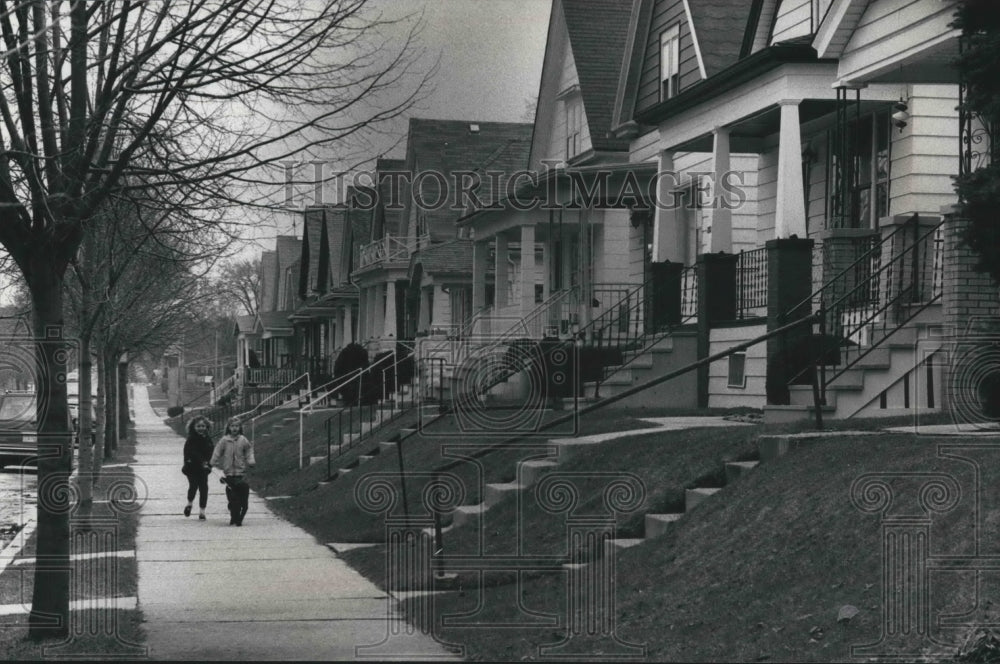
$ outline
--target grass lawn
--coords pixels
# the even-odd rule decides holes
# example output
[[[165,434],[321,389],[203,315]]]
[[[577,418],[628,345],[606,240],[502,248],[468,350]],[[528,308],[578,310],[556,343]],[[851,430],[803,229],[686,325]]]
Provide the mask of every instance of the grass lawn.
[[[569,635],[567,606],[587,607],[588,596],[563,568],[515,572],[457,570],[457,577],[436,583],[432,602],[438,639],[465,647],[469,660],[557,660],[560,654],[601,659],[632,643],[642,647],[647,661],[847,661],[853,646],[877,642],[882,624],[882,533],[879,515],[862,512],[851,502],[851,485],[866,472],[897,473],[891,483],[900,511],[920,504],[920,488],[911,480],[937,471],[951,474],[962,488],[961,500],[931,522],[932,554],[969,552],[975,504],[971,463],[938,456],[938,440],[911,434],[845,435],[819,440],[782,458],[763,464],[677,521],[662,536],[616,552],[613,601],[605,594],[593,616],[613,624],[617,639],[575,638],[561,650],[543,650]],[[555,559],[588,560],[593,550],[567,539],[567,517],[602,516],[619,537],[644,537],[644,513],[683,512],[685,488],[723,486],[725,461],[756,459],[758,435],[811,430],[812,422],[765,426],[761,424],[642,434],[574,448],[555,469],[575,484],[579,500],[569,514],[540,504],[536,489],[505,496],[488,512],[449,529],[450,515],[443,515],[442,556],[551,556]],[[297,470],[297,431],[257,440],[256,491],[293,498],[270,503],[274,509],[324,542],[376,542],[340,556],[383,589],[386,584],[385,514],[370,514],[360,507],[377,474],[397,492],[390,516],[402,515],[399,455],[391,449],[360,465],[356,458],[414,421],[403,418],[338,459],[335,467],[355,467],[326,485],[326,463]],[[555,451],[544,436],[512,442],[509,434],[462,436],[454,419],[447,415],[402,443],[409,514],[420,514],[421,491],[445,464],[464,488],[463,505],[479,503],[484,484],[514,481],[518,460],[551,456]],[[695,412],[607,409],[582,416],[581,431],[589,434],[649,428],[643,417],[707,414]],[[933,577],[930,611],[960,613],[975,605],[973,576],[956,573]],[[909,660],[922,653],[936,661],[954,654],[969,629],[965,626],[934,630],[940,645],[887,644],[889,652]],[[608,513],[603,491],[610,476],[630,477],[640,494],[627,511]],[[857,430],[910,423],[906,419],[826,422],[829,430]],[[980,527],[1000,528],[1000,508],[983,505]],[[403,609],[419,624],[428,601],[404,598]],[[838,621],[838,612],[848,604],[860,611],[849,620]],[[979,611],[985,621],[995,618],[993,606],[981,600]],[[306,444],[313,453],[321,453],[326,441]],[[1000,590],[986,581],[982,592]]]
[[[97,660],[124,656],[138,652],[133,645],[144,643],[141,610],[89,610],[73,611],[71,615],[71,640],[65,643],[60,639],[31,640],[27,638],[27,613],[0,617],[0,651],[7,660],[38,660],[67,657]],[[96,530],[76,530],[71,541],[71,554],[107,550],[134,551],[138,514],[122,510],[112,510],[104,500],[114,497],[124,498],[119,486],[132,482],[131,468],[107,468],[94,489],[94,504],[89,515],[97,522],[110,522],[109,527]],[[135,597],[137,590],[137,566],[134,556],[71,562],[71,601],[104,597]],[[18,560],[35,556],[35,535],[31,535],[24,547],[0,576],[0,604],[23,604],[30,606],[34,588],[34,567],[30,564],[18,564]],[[134,461],[135,433],[131,429],[127,441],[121,442],[114,463]],[[71,513],[71,523],[83,515],[78,508]]]

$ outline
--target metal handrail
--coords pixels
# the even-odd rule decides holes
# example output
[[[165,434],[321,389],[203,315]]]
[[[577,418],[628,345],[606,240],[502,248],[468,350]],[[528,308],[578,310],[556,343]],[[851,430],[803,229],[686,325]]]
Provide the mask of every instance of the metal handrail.
[[[268,410],[273,409],[273,403],[277,400],[279,396],[285,393],[299,383],[304,379],[308,388],[310,381],[309,373],[303,373],[297,378],[270,395],[260,402],[257,406],[250,410],[236,415],[242,421],[249,419],[253,421],[265,413],[257,413],[266,406],[272,406]]]

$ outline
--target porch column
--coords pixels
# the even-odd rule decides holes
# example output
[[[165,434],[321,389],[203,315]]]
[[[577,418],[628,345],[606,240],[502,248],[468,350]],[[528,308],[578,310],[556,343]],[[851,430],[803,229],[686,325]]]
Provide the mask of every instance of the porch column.
[[[384,332],[383,336],[387,338],[396,338],[397,328],[396,293],[396,285],[394,280],[390,279],[386,284],[386,295],[384,321]]]
[[[659,155],[659,171],[655,204],[653,238],[653,261],[658,262],[668,261],[684,263],[686,255],[686,231],[677,213],[677,205],[673,198],[677,183],[674,174],[674,152],[662,149]]]
[[[420,292],[420,300],[418,322],[418,331],[424,331],[429,332],[432,314],[430,310],[430,297],[429,292],[434,286],[429,287],[421,287]]]
[[[800,100],[784,100],[780,103],[780,126],[775,223],[775,238],[782,239],[794,236],[806,238],[805,202],[804,197],[799,110]]]
[[[522,225],[520,229],[520,236],[521,253],[520,262],[521,284],[521,293],[520,316],[525,316],[533,310],[535,305],[535,285],[537,277],[535,267],[535,225]],[[498,253],[498,266],[499,264],[499,251]],[[498,282],[497,288],[501,287]]]
[[[352,305],[348,304],[344,311],[344,321],[342,341],[345,346],[354,342],[352,312]]]
[[[495,238],[495,305],[498,310],[510,304],[508,301],[508,282],[509,278],[508,261],[509,256],[508,245],[508,238],[502,233],[498,233]]]
[[[373,314],[374,322],[371,336],[378,338],[384,337],[385,311],[386,304],[383,300],[383,294],[385,291],[385,285],[381,284],[376,284],[373,289]]]
[[[593,297],[592,292],[590,257],[590,222],[591,210],[587,207],[582,207],[579,213],[579,231],[580,235],[579,248],[579,260],[578,264],[580,291],[580,308],[579,321],[581,329],[587,328],[592,318],[592,303]]]
[[[547,300],[551,294],[553,258],[553,244],[551,236],[547,236],[546,240],[543,245],[543,300]]]
[[[486,282],[487,264],[489,247],[487,241],[477,241],[473,243],[473,272],[472,303],[473,315],[481,310],[486,304]]]
[[[728,201],[723,199],[724,189],[722,185],[723,178],[730,172],[730,130],[723,127],[716,127],[713,132],[714,136],[713,145],[713,167],[714,177],[712,185],[711,253],[732,253],[732,218],[731,211],[727,205]]]

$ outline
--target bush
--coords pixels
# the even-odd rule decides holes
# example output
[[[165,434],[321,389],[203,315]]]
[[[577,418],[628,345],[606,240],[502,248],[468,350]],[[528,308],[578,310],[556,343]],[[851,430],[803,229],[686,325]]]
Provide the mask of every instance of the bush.
[[[357,370],[369,366],[367,350],[359,344],[351,343],[343,348],[334,362],[334,378],[339,379]],[[340,392],[340,398],[350,405],[358,404],[358,381],[353,381]]]
[[[167,409],[167,413],[168,417],[175,417],[182,414],[184,411],[184,406],[172,406]]]

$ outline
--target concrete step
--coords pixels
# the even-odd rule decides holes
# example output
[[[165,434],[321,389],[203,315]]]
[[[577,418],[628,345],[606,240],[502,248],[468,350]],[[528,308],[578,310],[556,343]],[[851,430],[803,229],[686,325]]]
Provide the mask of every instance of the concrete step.
[[[644,538],[617,538],[605,541],[605,549],[603,555],[607,558],[609,549],[621,550],[635,546],[644,542]]]
[[[365,463],[375,458],[376,455],[373,455],[368,454],[364,455],[360,455],[358,458],[359,463]]]
[[[509,483],[500,483],[486,484],[484,490],[484,503],[487,509],[492,507],[500,502],[505,497],[523,489],[522,485],[516,482]]]
[[[298,417],[286,417],[282,419],[282,422],[286,424],[291,423],[297,422],[299,419]]]
[[[795,422],[807,419],[813,419],[815,415],[814,407],[810,405],[766,405],[764,408],[764,424],[773,424],[780,423]],[[835,406],[828,405],[822,407],[821,411],[824,417],[831,417],[835,416],[836,410]]]
[[[352,472],[353,468],[340,468],[336,471],[338,477],[349,473]]]
[[[759,436],[757,440],[758,450],[761,462],[771,461],[785,455],[795,449],[825,437],[838,436],[884,435],[884,431],[818,431],[795,434],[776,434]]]
[[[748,473],[759,465],[760,461],[742,461],[738,462],[729,462],[725,464],[726,481],[727,485],[733,482],[742,476]]]
[[[695,507],[700,504],[705,500],[721,490],[721,488],[715,488],[701,487],[703,488],[687,489],[685,492],[685,508],[686,512],[690,512]]]
[[[417,433],[419,429],[413,428],[406,427],[408,428],[401,428],[399,432],[400,434],[400,440],[404,440],[409,437]]]
[[[382,454],[390,452],[395,452],[398,443],[394,442],[383,441],[378,443],[379,448]]]
[[[473,518],[477,517],[486,510],[485,504],[481,503],[476,505],[462,505],[457,507],[454,511],[452,524],[456,526],[460,526]]]
[[[644,519],[645,533],[646,540],[657,537],[667,532],[670,526],[684,516],[684,513],[665,513],[661,514],[646,514]]]
[[[308,465],[312,465],[318,463],[324,463],[328,460],[326,455],[322,455],[320,456],[310,456]]]
[[[546,473],[558,466],[558,462],[551,460],[535,460],[520,461],[518,465],[518,475],[521,485],[525,487],[529,487],[533,485]]]

